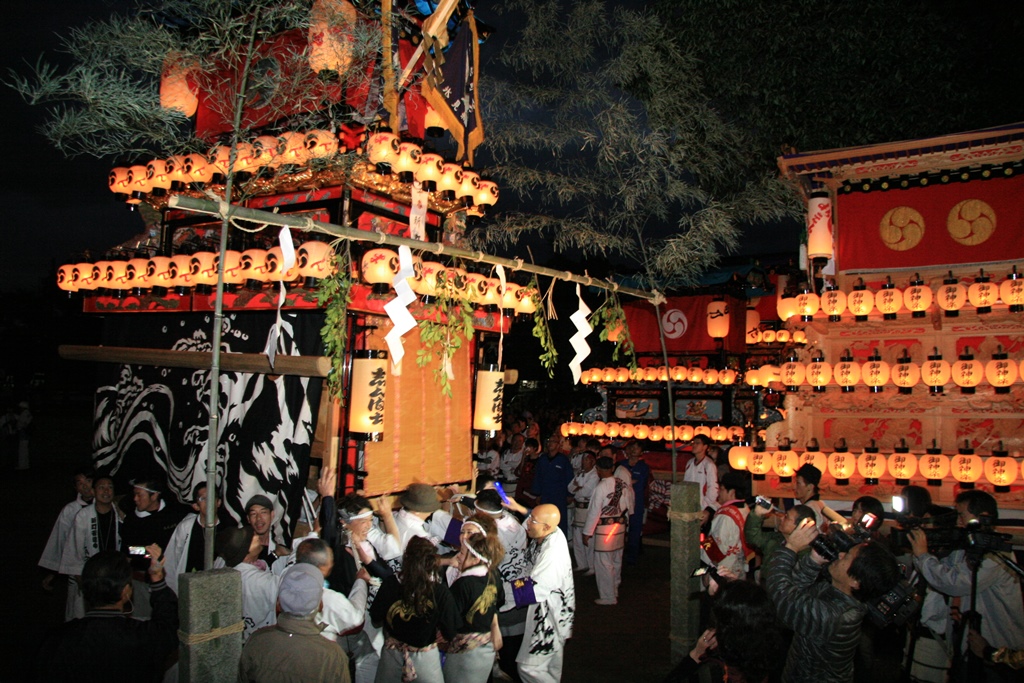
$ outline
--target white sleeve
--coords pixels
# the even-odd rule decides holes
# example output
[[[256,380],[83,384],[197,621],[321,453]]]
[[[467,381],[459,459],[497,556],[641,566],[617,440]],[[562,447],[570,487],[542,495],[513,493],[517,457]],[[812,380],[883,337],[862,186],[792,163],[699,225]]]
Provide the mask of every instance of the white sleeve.
[[[601,482],[611,480],[611,477],[607,480],[601,480],[595,488],[590,500],[587,515],[582,534],[586,536],[593,536],[599,521],[604,503],[607,493]]]
[[[70,536],[75,515],[83,507],[75,500],[63,507],[54,525],[38,564],[41,567],[55,571],[59,570],[62,552]]]
[[[324,589],[322,597],[322,609],[320,615],[321,620],[339,634],[357,627],[364,622],[364,609],[360,609],[342,594],[330,589]],[[365,582],[359,580],[356,584],[365,586]],[[363,603],[365,607],[365,587]]]
[[[719,506],[717,500],[718,498],[719,488],[717,472],[717,466],[707,458],[707,468],[705,471],[708,477],[705,500],[702,501],[702,508],[710,507],[717,510]]]
[[[77,576],[81,574],[86,558],[87,517],[84,513],[92,510],[88,507],[82,509],[74,518],[68,540],[62,551],[59,569],[59,573],[71,576]]]
[[[399,539],[383,531],[376,526],[372,526],[367,536],[367,540],[373,547],[379,558],[385,561],[392,560],[401,557],[402,551]]]

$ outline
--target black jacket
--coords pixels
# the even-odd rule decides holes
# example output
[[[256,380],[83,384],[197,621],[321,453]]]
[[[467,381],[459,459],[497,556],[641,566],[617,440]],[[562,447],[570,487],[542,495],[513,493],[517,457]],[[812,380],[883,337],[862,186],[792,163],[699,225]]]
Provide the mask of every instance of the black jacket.
[[[772,554],[765,569],[765,582],[783,624],[795,632],[783,673],[784,683],[848,683],[853,681],[855,656],[858,648],[865,609],[862,603],[838,590],[827,580],[816,581],[821,569],[808,555],[799,560],[792,550],[783,546]]]

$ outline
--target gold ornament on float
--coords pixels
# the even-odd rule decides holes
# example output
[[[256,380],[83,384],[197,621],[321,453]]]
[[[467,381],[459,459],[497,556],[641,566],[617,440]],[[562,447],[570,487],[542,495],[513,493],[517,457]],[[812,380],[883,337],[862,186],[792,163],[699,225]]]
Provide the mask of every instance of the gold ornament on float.
[[[966,246],[976,246],[988,240],[996,229],[996,213],[986,202],[976,199],[970,199],[959,202],[951,210],[947,219],[947,229],[951,237],[957,242]]]
[[[912,249],[920,243],[925,233],[925,222],[921,214],[911,207],[901,206],[890,210],[883,216],[879,225],[879,232],[883,243],[889,248],[895,251],[906,251]]]

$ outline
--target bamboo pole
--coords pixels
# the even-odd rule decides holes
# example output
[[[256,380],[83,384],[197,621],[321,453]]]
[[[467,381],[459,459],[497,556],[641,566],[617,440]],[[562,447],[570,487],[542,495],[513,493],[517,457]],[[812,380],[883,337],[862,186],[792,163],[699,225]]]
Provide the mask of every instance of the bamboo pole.
[[[96,346],[62,345],[57,348],[60,357],[69,360],[87,361],[198,369],[211,369],[212,352],[182,351],[148,348]],[[220,368],[227,371],[279,375],[292,375],[308,377],[326,377],[331,367],[330,359],[325,356],[296,356],[278,355],[272,368],[266,355],[251,353],[221,353],[220,358]]]
[[[441,255],[449,255],[536,274],[578,284],[621,293],[654,303],[664,302],[664,297],[659,291],[648,291],[621,285],[610,280],[601,280],[575,274],[570,271],[561,271],[527,263],[520,259],[511,259],[443,244],[399,237],[365,230],[361,230],[313,220],[303,217],[280,214],[220,202],[174,194],[167,203],[170,208],[278,226],[285,226],[328,234],[342,239],[394,246],[407,246],[415,250]]]

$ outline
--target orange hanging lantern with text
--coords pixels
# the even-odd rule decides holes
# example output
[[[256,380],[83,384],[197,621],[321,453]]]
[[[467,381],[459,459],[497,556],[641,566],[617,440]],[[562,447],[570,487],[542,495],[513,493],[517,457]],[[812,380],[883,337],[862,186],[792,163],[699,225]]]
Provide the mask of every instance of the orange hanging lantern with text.
[[[713,385],[717,383],[719,378],[719,371],[714,368],[707,368],[703,373],[701,377],[701,382],[707,385]]]
[[[690,425],[677,425],[675,431],[674,435],[677,440],[687,442],[692,440],[695,435],[694,428]]]
[[[838,288],[834,281],[830,281],[820,297],[820,308],[828,317],[829,322],[840,322],[842,313],[847,309],[847,295]]]
[[[1017,266],[1013,266],[1012,272],[1007,275],[1007,279],[1000,283],[999,290],[1001,300],[1008,306],[1011,313],[1018,313],[1024,311],[1024,275],[1019,274],[1017,270]]]
[[[708,335],[714,339],[722,339],[728,336],[730,327],[730,313],[728,304],[721,298],[716,298],[707,304],[706,311],[706,326]]]
[[[888,459],[888,468],[889,474],[895,478],[897,486],[905,486],[909,484],[911,479],[917,470],[917,458],[911,453],[906,443],[905,439],[901,439],[900,445],[894,448],[894,452]]]
[[[756,308],[752,307],[747,307],[745,317],[745,335],[747,344],[757,344],[760,340],[760,315]]]
[[[159,88],[160,106],[165,109],[176,110],[186,117],[192,117],[198,109],[198,97],[190,85],[189,80],[198,69],[198,61],[188,57],[178,52],[173,51],[168,53],[163,63]]]
[[[612,422],[607,424],[605,432],[609,439],[613,439],[617,438],[620,434],[620,424],[618,423]]]
[[[726,368],[719,371],[718,380],[719,384],[726,386],[734,384],[737,377],[736,371],[730,368]]]
[[[763,443],[759,443],[752,448],[748,461],[747,468],[751,473],[754,481],[763,481],[766,475],[772,468],[773,461],[770,455],[766,451]]]
[[[777,301],[777,310],[780,320],[785,321],[797,314],[797,301],[795,296],[788,292],[783,292]]]
[[[710,435],[713,440],[717,442],[723,442],[729,439],[730,434],[728,428],[720,425],[717,425],[711,429],[711,433]]]
[[[92,292],[100,286],[100,274],[96,264],[92,263],[83,262],[75,265],[75,270],[77,274],[76,282],[78,291]]]
[[[804,464],[811,464],[821,472],[827,471],[827,457],[820,450],[817,439],[812,438],[808,441],[807,450],[798,455],[798,465],[797,469]]]
[[[904,395],[911,394],[914,386],[919,383],[921,376],[921,371],[917,364],[912,362],[907,349],[903,349],[903,353],[897,360],[897,364],[892,368],[891,377],[893,381],[899,388],[899,393]]]
[[[419,165],[422,152],[421,147],[415,143],[411,142],[400,142],[398,157],[392,164],[392,170],[398,174],[399,181],[406,184],[412,183],[415,178],[415,173]]]
[[[991,456],[986,459],[984,465],[984,471],[986,479],[993,484],[997,493],[1009,493],[1011,484],[1015,481],[1018,471],[1018,464],[1015,459],[1008,457],[1008,452],[1001,450],[993,450]]]
[[[903,296],[901,291],[896,289],[889,276],[886,276],[886,283],[883,284],[882,288],[875,296],[875,306],[883,315],[883,320],[897,320],[897,313],[901,308],[903,304]]]
[[[791,340],[791,335],[788,329],[781,329],[776,332],[776,342],[781,343],[787,343]]]
[[[921,368],[921,374],[922,382],[928,386],[932,394],[939,394],[943,393],[945,384],[950,381],[951,375],[951,371],[950,364],[943,359],[937,348],[935,348],[935,353],[928,356],[926,361]]]
[[[853,358],[849,349],[845,349],[839,363],[834,366],[833,373],[833,377],[836,383],[841,387],[843,392],[853,392],[857,383],[860,379],[860,365]]]
[[[909,286],[903,293],[903,298],[904,306],[911,311],[912,318],[921,318],[926,316],[927,309],[931,306],[933,299],[933,294],[931,288],[925,284],[916,272],[914,278],[910,281]]]
[[[955,384],[960,387],[961,394],[974,394],[984,375],[984,368],[980,361],[976,360],[969,347],[965,347],[964,352],[958,356],[958,360],[951,365],[951,377]]]
[[[358,16],[356,8],[346,0],[315,0],[310,11],[308,35],[309,53],[309,67],[313,72],[332,71],[342,77],[347,72],[354,58],[355,32]]]
[[[786,483],[790,482],[798,466],[798,456],[791,448],[788,440],[784,440],[772,457],[772,468],[775,474],[779,476],[781,482]]]
[[[1009,394],[1011,386],[1018,376],[1017,364],[1013,361],[1008,359],[1008,354],[1004,351],[1002,345],[997,345],[997,352],[993,353],[991,360],[985,365],[985,374],[987,382],[994,387],[995,394]]]
[[[734,470],[740,471],[747,470],[749,461],[753,451],[751,447],[744,442],[740,442],[730,448],[728,455],[729,466]]]
[[[765,343],[772,343],[776,341],[776,330],[768,328],[761,331],[761,341]]]
[[[650,441],[654,442],[663,440],[664,434],[664,428],[657,425],[655,425],[650,428],[650,431],[648,437]]]
[[[870,314],[874,307],[874,293],[866,287],[862,278],[858,278],[857,283],[847,298],[847,306],[850,311],[855,317],[855,322],[866,322]]]
[[[625,439],[629,439],[633,438],[635,433],[635,429],[634,425],[627,423],[620,423],[620,435]]]
[[[807,232],[807,254],[810,259],[825,263],[833,257],[833,251],[832,206],[830,197],[819,193],[809,198],[806,218]]]
[[[811,359],[811,361],[806,367],[806,378],[808,383],[813,386],[815,392],[826,392],[826,386],[832,378],[832,366],[824,360],[823,356],[820,351]]]
[[[981,314],[987,314],[991,312],[993,306],[999,298],[999,287],[990,282],[990,278],[985,274],[983,269],[981,269],[979,275],[968,289],[968,300],[976,309],[976,313]]]
[[[436,190],[443,173],[444,162],[442,157],[434,153],[423,153],[420,157],[420,162],[414,173],[415,180],[419,181],[423,190],[427,192],[432,192]]]
[[[697,383],[701,382],[704,374],[703,370],[698,366],[692,366],[686,370],[686,380],[692,383]]]
[[[961,308],[963,307],[967,300],[967,290],[950,271],[948,277],[943,280],[943,284],[938,289],[936,293],[935,298],[937,305],[944,310],[945,317],[957,317]]]
[[[381,129],[371,134],[367,141],[367,155],[370,162],[375,165],[376,172],[381,175],[391,174],[391,166],[398,160],[400,140],[398,136],[393,133],[388,129]],[[461,172],[459,178],[461,182]]]
[[[953,476],[959,483],[960,489],[973,489],[975,483],[982,476],[984,468],[981,458],[975,454],[973,449],[969,448],[966,443],[964,448],[959,449],[958,454],[950,458],[950,468]]]
[[[268,250],[267,261],[267,266],[271,282],[279,282],[286,283],[295,281],[299,276],[297,264],[293,262],[290,268],[285,268],[283,253],[280,246],[276,246]],[[216,284],[215,278],[213,284]]]
[[[845,445],[837,446],[834,452],[828,456],[828,472],[834,477],[836,485],[845,486],[849,484],[849,480],[855,471],[857,459],[850,453]]]
[[[72,264],[66,264],[57,269],[57,284],[60,289],[69,293],[78,291],[78,287],[74,276],[75,266]]]
[[[943,454],[941,450],[935,446],[935,442],[933,440],[933,447],[926,449],[926,454],[919,459],[918,465],[921,475],[925,476],[927,481],[927,486],[937,487],[942,485],[942,480],[949,474],[950,468],[950,462],[949,457]]]
[[[796,296],[797,313],[803,322],[812,322],[814,314],[818,312],[820,305],[820,298],[809,288],[805,288]]]
[[[869,387],[872,393],[877,393],[883,391],[884,385],[889,381],[890,375],[890,368],[889,364],[882,360],[877,347],[873,353],[861,367],[861,373],[862,381]]]
[[[861,476],[865,478],[865,485],[877,485],[881,476],[886,473],[887,457],[879,453],[879,449],[875,445],[873,439],[870,446],[864,448],[863,452],[859,457],[857,463],[857,469]]]

